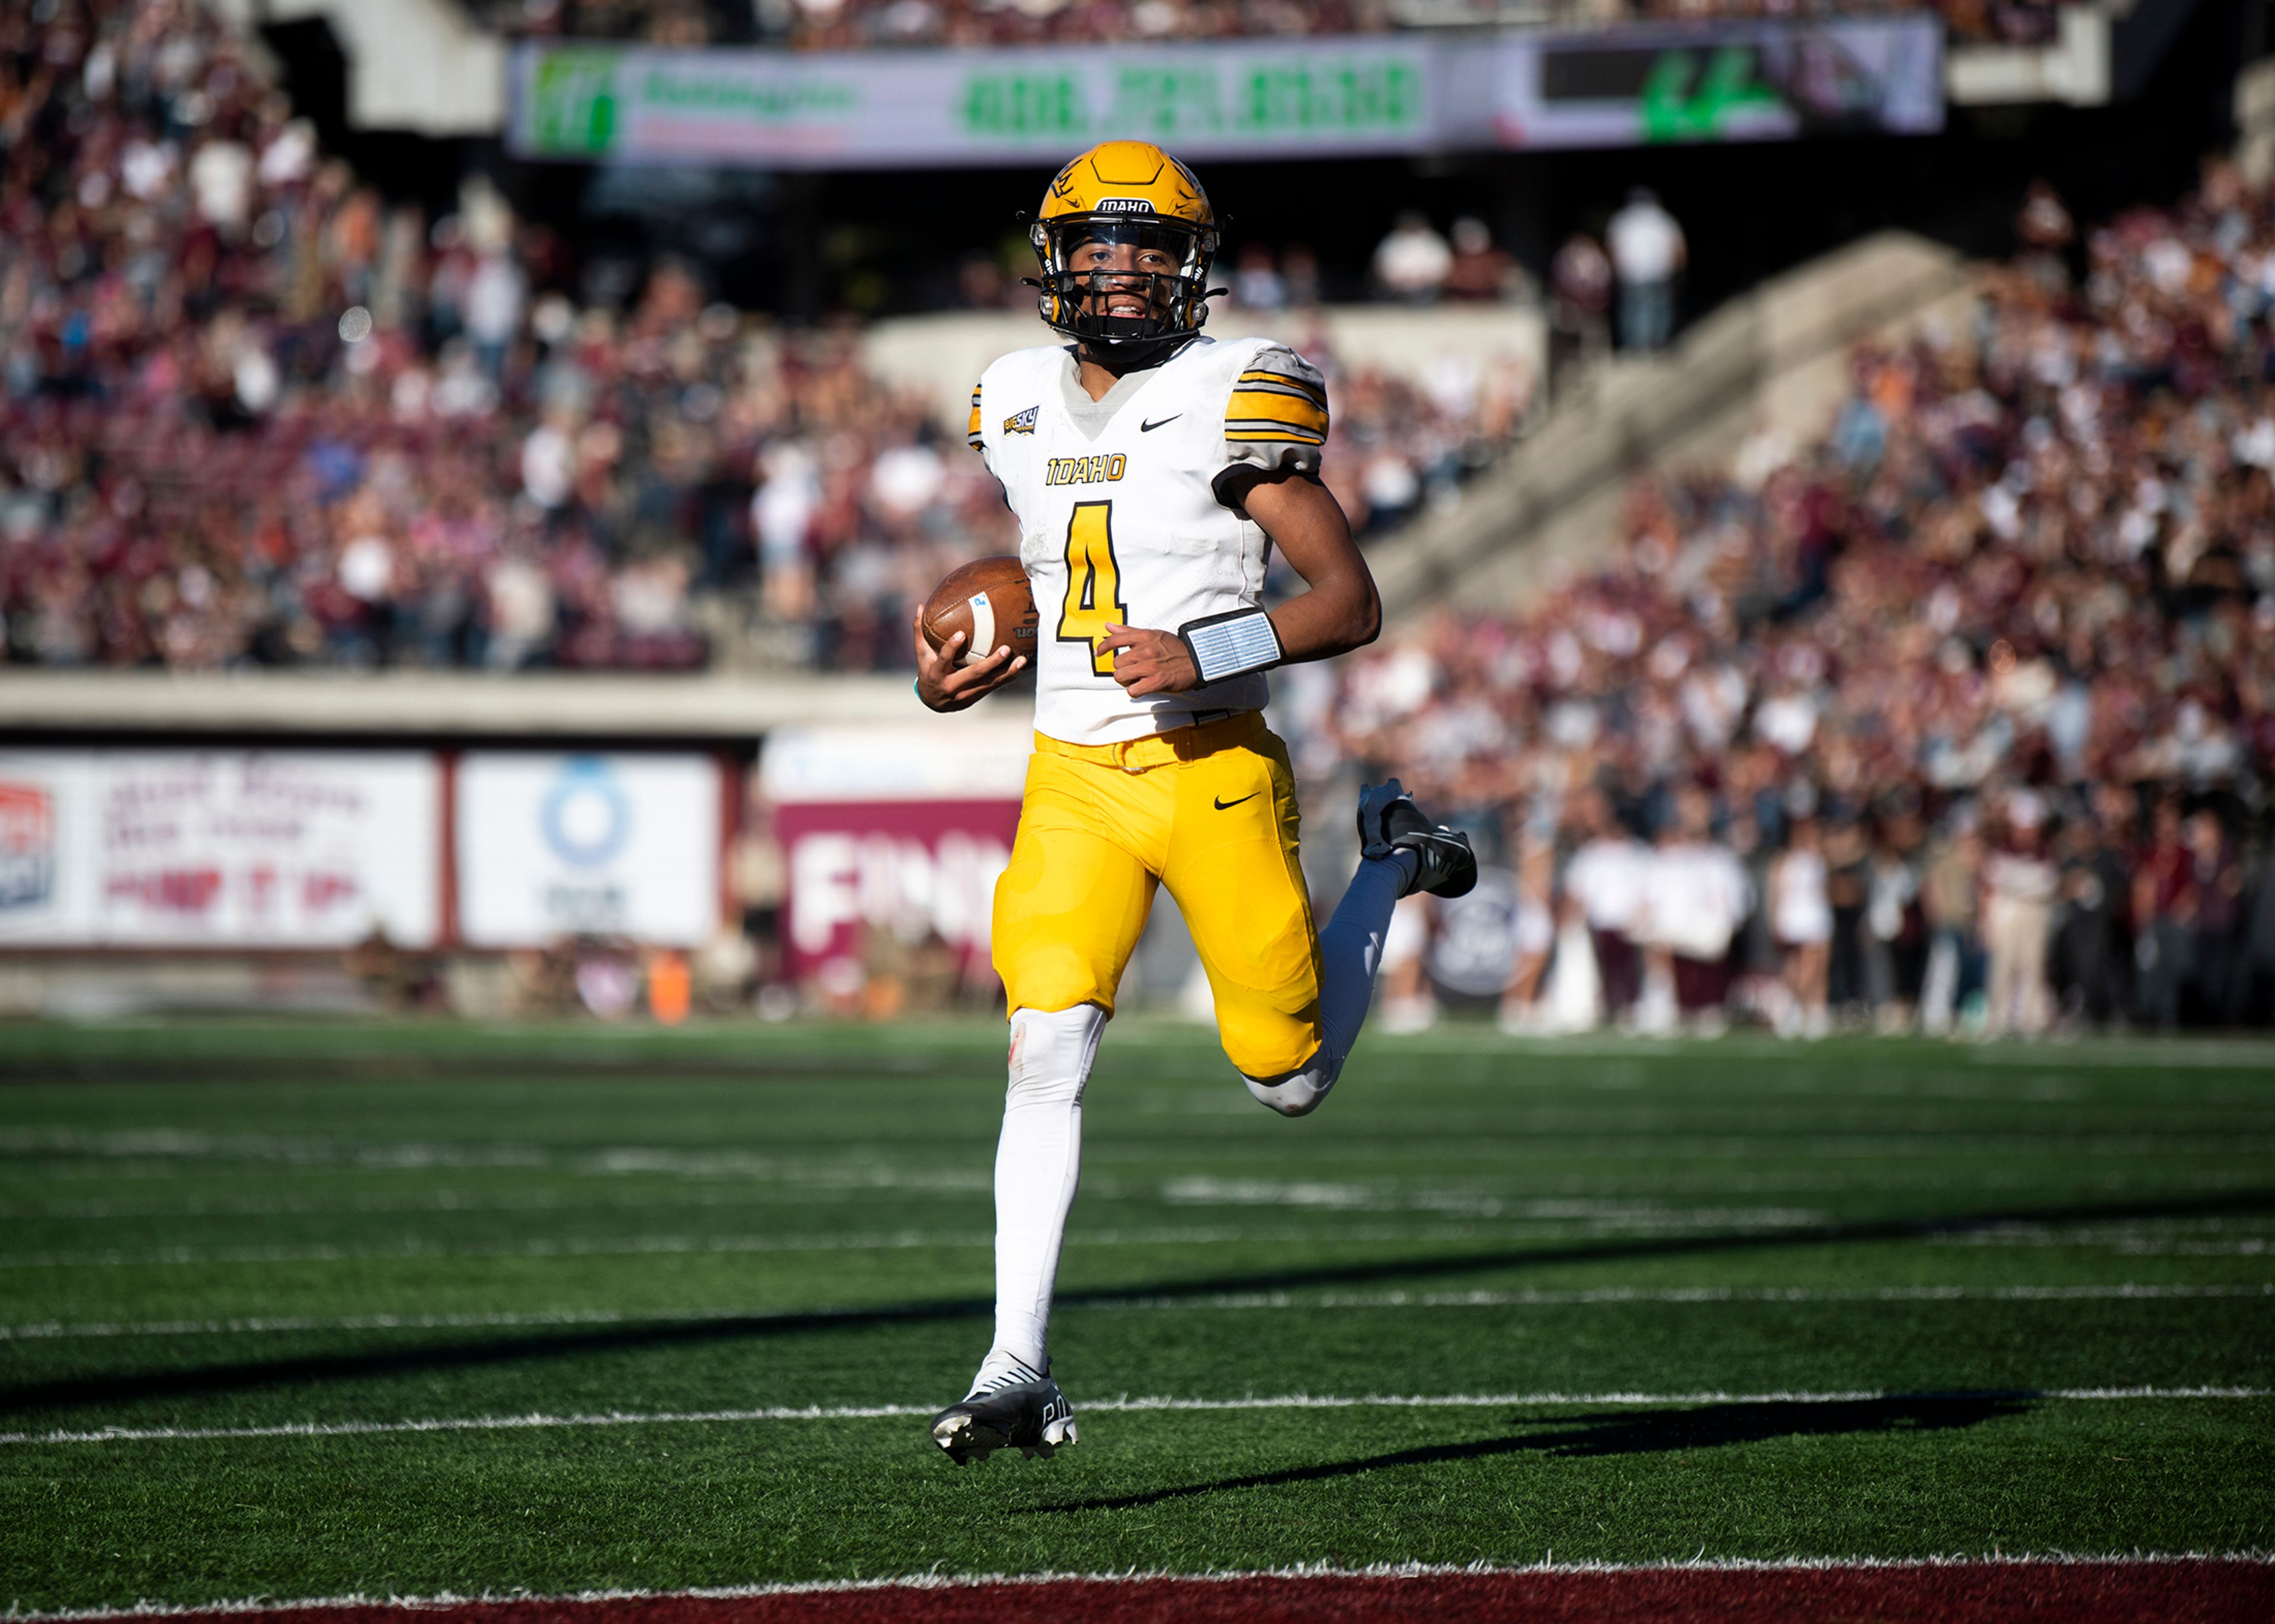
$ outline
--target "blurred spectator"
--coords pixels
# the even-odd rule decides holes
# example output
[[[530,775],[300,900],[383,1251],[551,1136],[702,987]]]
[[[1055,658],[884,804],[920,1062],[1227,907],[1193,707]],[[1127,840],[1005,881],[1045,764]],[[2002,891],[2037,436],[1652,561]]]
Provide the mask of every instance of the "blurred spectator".
[[[2056,291],[2067,287],[2069,280],[2065,257],[2075,238],[2074,222],[2056,192],[2041,178],[2030,183],[2015,222],[2015,234],[2022,251],[2017,264]]]
[[[1788,845],[1771,865],[1768,903],[1773,933],[1784,954],[1783,984],[1786,998],[1773,1016],[1782,1034],[1820,1037],[1829,1031],[1828,986],[1833,916],[1826,891],[1827,870],[1819,829],[1813,815],[1796,820]]]
[[[2009,797],[2005,817],[2005,840],[1985,862],[1983,928],[1988,956],[1988,1033],[2036,1034],[2047,1024],[2046,957],[2059,875],[2042,850],[2044,811],[2037,797],[2022,789]]]
[[[2236,987],[2239,957],[2238,927],[2242,921],[2243,871],[2218,814],[2201,807],[2187,820],[2187,838],[2190,860],[2190,886],[2194,904],[2192,959],[2195,969],[2196,1020],[2209,1024],[2231,1024],[2243,1015]]]
[[[1541,1005],[1546,974],[1556,940],[1554,847],[1551,842],[1528,830],[1517,837],[1519,857],[1516,867],[1517,912],[1514,930],[1510,972],[1498,1012],[1500,1030],[1515,1035],[1544,1030],[1544,1013]]]
[[[2262,850],[2254,880],[2244,888],[2249,908],[2243,926],[2243,964],[2239,978],[2241,1001],[2245,1018],[2275,1008],[2275,851]]]
[[[1573,364],[1593,360],[1610,348],[1609,313],[1614,278],[1610,259],[1593,238],[1582,232],[1568,238],[1554,255],[1550,267],[1552,376],[1560,376]]]
[[[1319,265],[1314,252],[1303,243],[1290,243],[1281,252],[1280,269],[1285,290],[1285,304],[1289,308],[1300,311],[1317,307],[1323,301],[1323,286]]]
[[[2106,786],[2095,795],[2092,817],[2072,820],[2060,832],[2052,981],[2058,992],[2060,1013],[2066,1018],[2102,1023],[2118,1017],[2127,1008],[2126,921],[2125,901],[2129,883],[2131,827],[2130,797]]]
[[[1863,935],[1866,1003],[1884,1031],[1899,1032],[1908,1028],[1924,978],[1926,945],[1924,917],[1918,904],[1919,881],[1908,847],[1917,840],[1913,819],[1907,813],[1891,815],[1872,849],[1868,874],[1868,900]]]
[[[1467,215],[1454,222],[1450,234],[1452,254],[1442,284],[1443,294],[1451,298],[1480,301],[1520,298],[1524,289],[1523,274],[1512,257],[1494,245],[1489,230],[1483,221]]]
[[[2132,912],[2140,931],[2135,947],[2143,1018],[2167,1031],[2179,1024],[2183,997],[2195,971],[2196,862],[2185,836],[2181,805],[2169,797],[2156,804],[2147,847],[2135,871]]]
[[[1668,343],[1674,324],[1674,281],[1687,261],[1687,242],[1678,223],[1648,187],[1631,189],[1624,207],[1612,216],[1606,233],[1608,251],[1619,288],[1619,339],[1622,349],[1642,353],[1654,352]]]
[[[1755,905],[1751,882],[1732,849],[1712,838],[1710,797],[1697,785],[1685,785],[1675,794],[1674,816],[1666,826],[1648,865],[1648,880],[1637,914],[1636,938],[1657,960],[1667,999],[1656,1020],[1648,1015],[1640,1022],[1644,1031],[1670,1029],[1678,1017],[1685,1028],[1705,1036],[1721,1031],[1728,988],[1728,961],[1733,935]]]
[[[1922,998],[1922,1029],[1931,1036],[1946,1035],[1979,991],[1982,982],[1982,956],[1976,925],[1981,895],[1983,850],[1979,832],[1969,821],[1930,850],[1923,890],[1924,914],[1932,935]]]
[[[1433,302],[1443,291],[1455,262],[1452,248],[1419,212],[1403,212],[1377,247],[1372,261],[1373,279],[1387,297],[1411,303]]]
[[[1275,265],[1271,249],[1263,244],[1251,244],[1240,250],[1232,283],[1232,296],[1236,303],[1246,308],[1265,311],[1279,310],[1289,303],[1287,284]]]
[[[1825,895],[1832,918],[1826,974],[1827,1004],[1846,1016],[1853,1016],[1866,1007],[1866,916],[1871,890],[1870,850],[1863,827],[1853,817],[1844,816],[1832,820],[1825,831]]]
[[[525,281],[520,266],[502,248],[483,254],[477,261],[465,290],[465,328],[484,374],[494,386],[503,380],[508,352],[520,333],[526,295]]]
[[[1640,993],[1642,965],[1635,934],[1651,874],[1651,850],[1616,820],[1604,795],[1591,791],[1579,811],[1583,842],[1574,853],[1565,872],[1564,886],[1578,904],[1586,925],[1605,1010],[1614,1018],[1627,1015]]]

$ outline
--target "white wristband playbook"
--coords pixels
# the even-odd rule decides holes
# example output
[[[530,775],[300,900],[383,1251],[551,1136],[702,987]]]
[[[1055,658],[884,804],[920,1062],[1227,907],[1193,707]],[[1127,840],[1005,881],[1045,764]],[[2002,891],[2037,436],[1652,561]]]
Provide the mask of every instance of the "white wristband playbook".
[[[1281,662],[1285,653],[1266,610],[1252,607],[1196,619],[1181,625],[1176,633],[1192,656],[1200,682],[1206,685],[1255,671],[1266,670]]]

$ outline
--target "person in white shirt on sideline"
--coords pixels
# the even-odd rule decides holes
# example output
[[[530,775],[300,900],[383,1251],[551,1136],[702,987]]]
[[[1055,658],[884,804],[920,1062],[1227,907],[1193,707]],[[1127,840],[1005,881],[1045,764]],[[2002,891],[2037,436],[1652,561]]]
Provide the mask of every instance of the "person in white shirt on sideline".
[[[1606,1013],[1615,1021],[1629,1012],[1639,993],[1641,966],[1632,932],[1649,879],[1651,850],[1617,822],[1602,791],[1591,789],[1580,797],[1577,816],[1587,838],[1574,854],[1565,873],[1565,889],[1583,911],[1595,958]]]
[[[1391,298],[1411,303],[1433,303],[1440,296],[1453,268],[1455,257],[1452,247],[1420,212],[1408,210],[1398,216],[1392,230],[1379,244],[1372,260],[1373,277],[1385,294]]]
[[[1704,789],[1689,784],[1677,793],[1674,812],[1650,860],[1645,893],[1635,931],[1651,964],[1646,985],[1664,990],[1656,1000],[1647,990],[1639,1024],[1646,1031],[1673,1031],[1677,1021],[1705,1035],[1718,1035],[1725,1027],[1723,1007],[1727,992],[1727,961],[1732,937],[1752,907],[1752,883],[1732,849],[1712,837],[1711,801]]]
[[[2032,1036],[2045,1030],[2051,1014],[2045,963],[2060,873],[2046,856],[2042,838],[2044,818],[2044,803],[2029,790],[2018,790],[2008,798],[2005,812],[2005,837],[1984,865],[1983,928],[1988,951],[1988,1033],[2015,1032]]]
[[[1621,348],[1647,354],[1664,347],[1672,335],[1674,310],[1674,283],[1687,261],[1687,242],[1680,226],[1649,188],[1631,189],[1625,206],[1611,217],[1606,232],[1607,245],[1619,286],[1619,326]]]
[[[1780,1006],[1773,1023],[1782,1036],[1823,1037],[1830,1029],[1827,999],[1833,918],[1827,890],[1827,873],[1818,827],[1813,815],[1795,820],[1788,847],[1772,861],[1769,903],[1772,931],[1785,952],[1784,981],[1789,1002]]]

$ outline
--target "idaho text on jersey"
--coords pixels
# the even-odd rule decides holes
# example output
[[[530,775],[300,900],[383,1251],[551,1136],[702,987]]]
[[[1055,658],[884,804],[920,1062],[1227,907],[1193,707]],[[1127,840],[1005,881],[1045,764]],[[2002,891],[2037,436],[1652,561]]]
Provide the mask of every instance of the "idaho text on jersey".
[[[1124,477],[1128,460],[1126,455],[1118,453],[1071,458],[1048,459],[1044,483],[1050,486],[1119,481]]]

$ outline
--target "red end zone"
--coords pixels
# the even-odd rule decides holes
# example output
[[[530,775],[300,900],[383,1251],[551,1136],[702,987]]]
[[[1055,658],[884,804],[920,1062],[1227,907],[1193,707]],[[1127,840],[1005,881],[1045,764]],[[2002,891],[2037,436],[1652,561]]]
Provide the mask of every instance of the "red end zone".
[[[2142,1561],[2027,1561],[1837,1567],[1702,1567],[1206,1578],[1081,1579],[792,1590],[750,1594],[303,1605],[260,1610],[261,1624],[426,1624],[439,1613],[454,1624],[1290,1624],[1322,1620],[1617,1620],[1665,1621],[1936,1620],[2001,1624],[2007,1620],[2156,1620],[2159,1624],[2265,1624],[2275,1618],[2275,1567],[2261,1560],[2210,1559]]]

